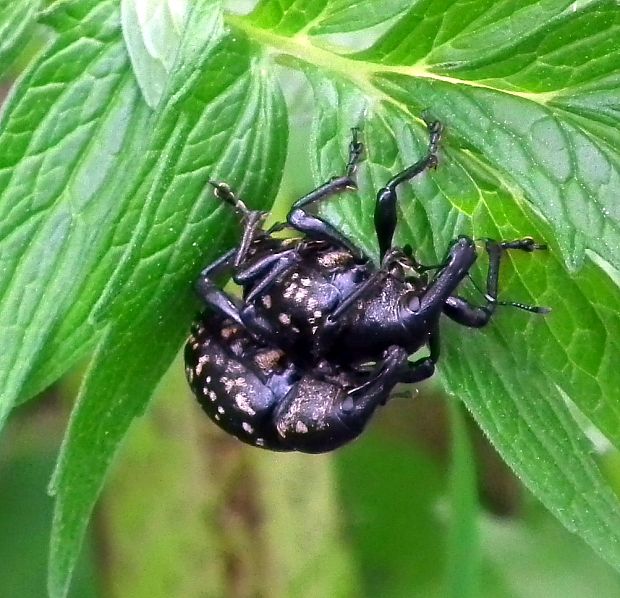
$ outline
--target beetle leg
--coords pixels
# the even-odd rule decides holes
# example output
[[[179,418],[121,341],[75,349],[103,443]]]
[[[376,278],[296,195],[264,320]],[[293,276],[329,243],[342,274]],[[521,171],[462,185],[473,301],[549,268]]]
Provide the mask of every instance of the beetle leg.
[[[208,305],[216,310],[220,313],[230,318],[239,324],[245,326],[241,318],[238,307],[231,296],[217,287],[213,282],[206,278],[200,278],[196,284],[196,288],[201,299]]]
[[[246,216],[250,212],[244,202],[237,198],[228,183],[209,180],[208,182],[214,189],[214,195],[219,199],[231,205],[235,211],[242,214],[242,216]]]
[[[447,298],[443,307],[443,312],[453,320],[462,325],[475,328],[479,328],[484,326],[490,321],[497,304],[499,273],[501,257],[503,249],[502,244],[490,239],[485,239],[485,245],[489,258],[489,264],[487,274],[486,292],[484,295],[487,302],[485,306],[476,306],[459,296],[451,296]]]
[[[356,256],[361,257],[360,250],[344,237],[337,229],[317,215],[308,213],[305,209],[311,204],[348,190],[354,190],[358,187],[353,177],[363,152],[363,144],[358,140],[359,128],[355,127],[352,131],[352,139],[349,145],[349,156],[346,168],[346,173],[342,176],[334,177],[299,199],[293,204],[287,216],[287,220],[290,226],[306,235],[311,239],[328,241],[328,242],[347,249]]]
[[[485,296],[489,307],[494,309],[494,305],[503,304],[497,301],[500,264],[502,255],[507,251],[514,250],[519,250],[529,252],[546,249],[546,245],[542,244],[538,244],[530,237],[509,241],[497,241],[490,239],[485,239],[485,246],[489,259],[489,265],[487,277],[487,288]],[[519,307],[522,304],[514,304]],[[527,310],[527,305],[523,307]],[[530,311],[536,311],[536,307],[534,309]]]
[[[233,248],[203,270],[198,279],[195,286],[198,295],[205,303],[236,322],[242,324],[238,308],[233,299],[229,294],[221,290],[212,279],[222,274],[227,270],[232,267],[237,252],[237,248]]]
[[[361,128],[356,126],[351,129],[352,138],[349,147],[349,152],[348,161],[346,167],[346,176],[352,178],[357,170],[357,166],[361,160],[364,148],[363,143],[359,141],[359,135],[361,131]]]
[[[238,248],[234,262],[235,271],[246,261],[248,252],[251,245],[257,236],[257,233],[265,235],[259,227],[265,217],[265,213],[258,211],[250,211],[244,215],[244,227],[241,242]]]
[[[395,345],[389,347],[385,352],[382,360],[378,362],[373,371],[368,374],[368,380],[363,384],[349,391],[347,396],[340,405],[341,417],[351,427],[355,426],[362,428],[378,406],[386,403],[390,393],[394,386],[402,381],[403,375],[407,372],[409,365],[407,352],[401,347]]]
[[[407,368],[402,374],[398,382],[405,383],[417,383],[429,378],[434,374],[436,364],[439,358],[440,350],[440,345],[439,328],[436,323],[430,334],[428,342],[430,353],[427,357],[424,357],[412,362],[407,362]]]
[[[267,322],[263,322],[259,325],[248,327],[236,302],[232,296],[218,287],[213,278],[221,275],[227,270],[233,267],[238,250],[237,248],[233,248],[226,253],[217,260],[202,271],[196,284],[196,290],[200,298],[208,305],[225,316],[230,318],[254,334],[261,333],[267,337],[272,338],[273,334]]]
[[[517,302],[498,301],[498,284],[501,258],[505,251],[516,249],[529,252],[546,249],[545,245],[535,243],[531,237],[510,241],[495,241],[491,239],[485,239],[485,245],[489,258],[486,290],[483,294],[486,300],[486,304],[482,306],[473,305],[465,299],[459,296],[451,296],[447,298],[442,311],[453,320],[462,325],[474,328],[484,327],[489,321],[498,305],[507,305],[535,313],[545,314],[549,312],[549,308],[529,305]]]
[[[257,282],[257,283],[244,298],[246,303],[252,302],[258,294],[269,288],[277,278],[281,275],[288,269],[298,263],[298,250],[296,248],[264,256],[259,259],[249,263],[236,272],[233,278],[236,283],[245,287]]]
[[[231,295],[221,289],[212,281],[207,277],[201,277],[196,284],[196,288],[199,295],[204,302],[221,314],[233,320],[240,325],[246,330],[255,338],[267,343],[277,344],[278,339],[271,324],[265,319],[255,314],[254,305],[246,305],[240,310],[237,304]]]
[[[421,358],[413,362],[409,362],[408,369],[402,373],[398,381],[401,383],[417,383],[432,377],[435,371],[435,362],[428,357]]]
[[[473,328],[480,328],[486,325],[489,321],[493,311],[487,306],[477,306],[473,305],[463,298],[459,296],[450,296],[446,301],[442,312],[451,319],[461,325]]]
[[[411,179],[426,170],[437,166],[437,159],[436,154],[442,130],[441,124],[437,121],[428,121],[427,125],[429,134],[429,142],[426,156],[396,175],[383,188],[378,191],[375,206],[374,221],[379,247],[381,260],[391,246],[397,222],[397,212],[396,208],[397,198],[396,187],[400,184]]]
[[[209,182],[215,189],[214,194],[220,199],[231,205],[236,211],[242,215],[244,222],[244,229],[242,239],[239,247],[230,250],[211,264],[202,270],[195,286],[198,295],[205,303],[224,315],[243,325],[239,309],[232,296],[220,289],[215,283],[213,279],[224,274],[228,270],[234,269],[236,271],[247,258],[247,253],[252,242],[255,238],[260,225],[264,219],[265,213],[260,211],[249,210],[242,201],[237,198],[226,183],[210,181]]]

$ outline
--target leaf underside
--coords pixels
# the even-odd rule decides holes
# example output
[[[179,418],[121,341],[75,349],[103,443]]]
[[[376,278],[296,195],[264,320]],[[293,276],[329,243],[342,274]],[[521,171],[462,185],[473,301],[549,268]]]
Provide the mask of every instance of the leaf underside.
[[[287,118],[308,135],[309,159],[316,184],[342,171],[351,127],[362,124],[366,155],[358,173],[359,190],[321,207],[321,212],[369,253],[376,254],[372,224],[374,193],[390,176],[418,158],[427,144],[421,114],[425,111],[445,124],[438,168],[399,190],[400,224],[397,242],[412,244],[420,260],[435,264],[456,234],[509,239],[530,236],[548,243],[548,252],[509,256],[501,272],[503,298],[553,307],[546,318],[504,308],[485,331],[467,331],[451,323],[444,324],[440,378],[445,390],[463,400],[494,445],[539,499],[564,523],[620,570],[620,519],[618,503],[571,411],[578,410],[616,446],[620,446],[620,370],[613,364],[619,348],[620,174],[620,17],[614,0],[527,2],[449,0],[389,1],[379,14],[372,2],[265,0],[249,15],[233,15],[211,0],[186,3],[82,0],[53,3],[36,17],[52,33],[17,84],[4,108],[0,131],[0,329],[3,333],[0,372],[4,386],[0,414],[4,418],[15,403],[35,394],[93,350],[93,357],[65,439],[53,485],[57,499],[50,567],[51,595],[64,596],[85,527],[113,455],[134,417],[145,409],[155,387],[179,348],[196,307],[190,289],[197,272],[235,239],[235,217],[204,190],[207,179],[227,180],[252,208],[269,208],[276,194],[284,166],[288,140]],[[277,74],[302,73],[311,112],[303,113],[296,98],[287,109]],[[0,30],[8,26],[14,40],[23,38],[13,25],[16,15],[0,3]],[[483,281],[483,266],[473,276]]]

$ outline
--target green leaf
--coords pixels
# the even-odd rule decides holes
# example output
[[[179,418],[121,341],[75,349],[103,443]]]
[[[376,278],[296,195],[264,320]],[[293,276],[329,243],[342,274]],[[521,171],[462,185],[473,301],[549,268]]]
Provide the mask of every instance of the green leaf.
[[[11,64],[16,57],[23,49],[32,35],[36,22],[36,17],[40,4],[40,0],[0,0],[0,80],[4,79],[5,71]]]
[[[185,0],[173,2],[169,0],[121,0],[121,18],[124,37],[136,79],[146,102],[152,108],[156,108],[163,95],[172,69],[175,64],[183,30],[189,7]]]
[[[93,361],[68,431],[55,480],[57,504],[52,542],[50,592],[64,596],[82,535],[108,465],[133,416],[142,410],[182,341],[191,316],[191,280],[227,234],[233,215],[213,214],[215,203],[202,192],[209,177],[230,180],[242,195],[253,189],[262,205],[274,196],[284,159],[286,127],[282,99],[270,79],[243,37],[223,38],[218,7],[210,1],[194,7],[179,50],[179,60],[158,111],[152,113],[143,102],[131,72],[120,30],[119,13],[110,1],[58,5],[45,16],[60,34],[32,67],[6,109],[2,133],[3,146],[2,249],[3,271],[11,274],[2,280],[4,348],[0,364],[3,373],[5,413],[24,387],[39,388],[77,360],[106,331]],[[227,73],[214,82],[210,72],[223,70]]]
[[[451,132],[464,146],[477,153],[522,191],[526,199],[549,220],[568,264],[574,269],[582,265],[586,248],[594,250],[617,268],[620,264],[620,252],[617,202],[613,199],[620,184],[618,173],[620,137],[617,128],[620,99],[617,93],[620,29],[616,2],[603,0],[577,3],[566,0],[527,3],[515,9],[509,2],[486,1],[469,10],[471,2],[454,2],[443,12],[439,3],[433,3],[434,18],[429,20],[416,3],[410,12],[372,48],[360,54],[358,59],[382,65],[369,74],[376,87],[411,110],[430,107],[435,115],[448,120]]]
[[[619,446],[617,389],[620,381],[614,364],[620,320],[619,310],[608,307],[620,304],[620,293],[613,280],[587,260],[578,276],[571,276],[564,267],[550,228],[532,214],[523,201],[515,202],[499,175],[480,159],[452,144],[449,134],[444,141],[441,164],[436,173],[421,177],[410,186],[415,190],[415,201],[410,189],[401,190],[402,210],[400,241],[415,244],[423,261],[435,264],[455,235],[465,232],[474,236],[511,239],[529,235],[551,243],[548,255],[512,255],[503,268],[501,282],[503,296],[534,304],[551,305],[554,313],[544,318],[504,308],[485,332],[463,330],[446,321],[440,367],[445,389],[463,400],[509,464],[565,525],[578,532],[616,566],[620,564],[618,548],[620,517],[617,500],[598,469],[578,424],[573,420],[559,388]],[[372,189],[376,189],[393,173],[414,162],[425,149],[423,128],[415,136],[405,115],[386,104],[367,109],[365,122],[366,160],[359,170],[360,195],[333,203],[323,211],[336,224],[365,222],[361,229],[351,225],[342,227],[365,247],[371,249],[372,225],[368,222],[373,202]],[[321,94],[342,106],[342,112],[317,115],[313,136],[320,150],[315,166],[318,181],[339,170],[352,118],[364,99],[354,87],[342,82],[329,87],[321,80]],[[311,73],[314,89],[320,89],[316,71]],[[553,443],[546,440],[553,429]]]
[[[426,136],[418,117],[426,108],[447,126],[437,172],[422,176],[401,191],[401,230],[397,242],[413,244],[423,262],[436,263],[456,234],[509,239],[530,235],[549,243],[548,254],[510,255],[502,269],[502,296],[554,308],[546,319],[503,308],[485,332],[467,332],[447,322],[440,370],[445,389],[463,399],[505,459],[536,494],[568,528],[577,532],[615,566],[620,567],[620,507],[565,399],[570,399],[616,446],[620,446],[618,395],[620,377],[614,363],[618,348],[620,294],[616,282],[584,252],[589,247],[614,266],[619,266],[618,211],[614,208],[620,185],[617,143],[618,101],[609,82],[617,78],[619,28],[614,19],[612,2],[530,4],[519,8],[508,2],[481,2],[468,14],[462,1],[449,6],[419,2],[368,50],[353,56],[326,50],[300,36],[287,37],[253,19],[229,17],[230,23],[282,54],[281,62],[307,74],[317,108],[309,143],[316,183],[342,171],[351,127],[363,121],[367,156],[358,173],[360,192],[322,207],[322,213],[369,252],[376,251],[372,223],[374,192],[394,173],[417,160],[425,150]],[[288,30],[302,31],[303,4],[298,2]],[[596,36],[591,28],[580,24],[590,15],[606,33]],[[579,103],[578,114],[564,108]],[[593,50],[584,54],[583,43]]]
[[[387,0],[379,4],[370,0],[362,0],[358,2],[343,0],[309,2],[305,0],[288,0],[277,2],[267,0],[259,3],[249,18],[256,26],[287,36],[295,34],[322,35],[330,33],[338,33],[362,30],[384,22],[406,10],[410,4],[410,0]]]
[[[108,245],[110,231],[125,206],[122,200],[112,203],[100,194],[105,183],[116,180],[120,159],[119,149],[133,137],[130,122],[141,127],[147,115],[128,69],[123,45],[113,23],[106,19],[113,3],[93,2],[76,4],[72,18],[60,8],[45,15],[46,22],[57,28],[59,34],[33,63],[6,105],[0,129],[0,145],[4,148],[0,158],[0,263],[4,275],[0,281],[0,328],[4,333],[0,370],[3,388],[0,410],[1,423],[26,384],[34,384],[38,377],[51,381],[45,355],[54,364],[51,369],[56,378],[75,358],[76,346],[69,346],[56,334],[78,297],[85,298],[79,291]],[[84,322],[88,340],[96,333],[95,322]],[[79,334],[74,321],[65,334]]]
[[[361,0],[355,3],[348,0],[336,0],[328,3],[321,15],[319,22],[309,29],[309,34],[323,34],[359,31],[385,22],[407,10],[411,4],[411,0],[385,0],[379,3],[373,0]]]
[[[261,202],[273,197],[284,159],[286,120],[282,99],[256,60],[250,63],[251,47],[240,36],[218,40],[215,27],[220,23],[218,13],[209,2],[193,11],[187,26],[180,55],[185,61],[175,69],[174,84],[169,87],[169,95],[146,130],[142,148],[144,163],[141,180],[129,194],[128,221],[117,226],[110,250],[89,278],[99,284],[101,299],[92,312],[95,319],[115,318],[93,360],[72,417],[53,484],[57,499],[50,567],[50,591],[53,596],[64,596],[82,535],[112,456],[134,417],[142,412],[161,376],[179,348],[189,326],[191,285],[201,264],[214,256],[213,251],[222,244],[224,209],[208,216],[215,202],[205,202],[203,191],[207,178],[221,178],[235,182],[235,187],[243,197],[252,189]],[[196,33],[210,31],[201,50],[195,48]],[[210,73],[222,70],[228,75],[214,82]],[[238,143],[247,136],[252,143]],[[201,62],[188,61],[190,55]]]

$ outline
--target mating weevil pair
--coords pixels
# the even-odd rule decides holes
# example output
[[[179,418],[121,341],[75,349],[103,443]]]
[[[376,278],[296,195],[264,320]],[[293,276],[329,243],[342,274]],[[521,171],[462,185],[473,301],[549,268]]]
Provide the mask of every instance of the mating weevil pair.
[[[511,305],[534,313],[546,313],[548,309],[514,302],[498,301],[499,262],[507,250],[532,251],[546,248],[529,238],[512,241],[484,240],[489,261],[484,305],[474,305],[456,293],[478,257],[473,239],[462,235],[452,243],[442,264],[427,267],[414,259],[411,249],[391,246],[397,222],[397,187],[437,164],[436,154],[442,127],[436,120],[428,124],[429,140],[427,155],[392,178],[377,194],[374,219],[380,254],[379,266],[323,219],[307,211],[313,203],[356,187],[355,172],[364,148],[354,127],[344,176],[334,177],[294,203],[285,222],[264,231],[261,225],[266,213],[248,210],[225,183],[212,183],[217,197],[233,206],[243,219],[244,229],[240,244],[202,271],[196,287],[207,308],[194,325],[185,349],[186,374],[192,389],[206,413],[224,430],[247,443],[273,450],[295,450],[312,453],[330,451],[358,437],[378,406],[386,403],[395,384],[419,382],[433,375],[439,355],[439,321],[442,314],[464,326],[478,328],[488,324],[497,305]],[[240,301],[217,286],[213,279],[227,272],[244,291]],[[294,238],[281,239],[272,234],[287,226],[300,234]],[[408,357],[426,346],[429,355],[410,362]]]

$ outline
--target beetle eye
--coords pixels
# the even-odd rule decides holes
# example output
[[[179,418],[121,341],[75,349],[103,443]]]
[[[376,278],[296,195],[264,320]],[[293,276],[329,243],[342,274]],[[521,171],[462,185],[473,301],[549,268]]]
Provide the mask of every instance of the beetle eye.
[[[412,291],[407,293],[403,297],[403,303],[406,308],[407,309],[412,312],[415,313],[419,311],[421,306],[419,295]]]

